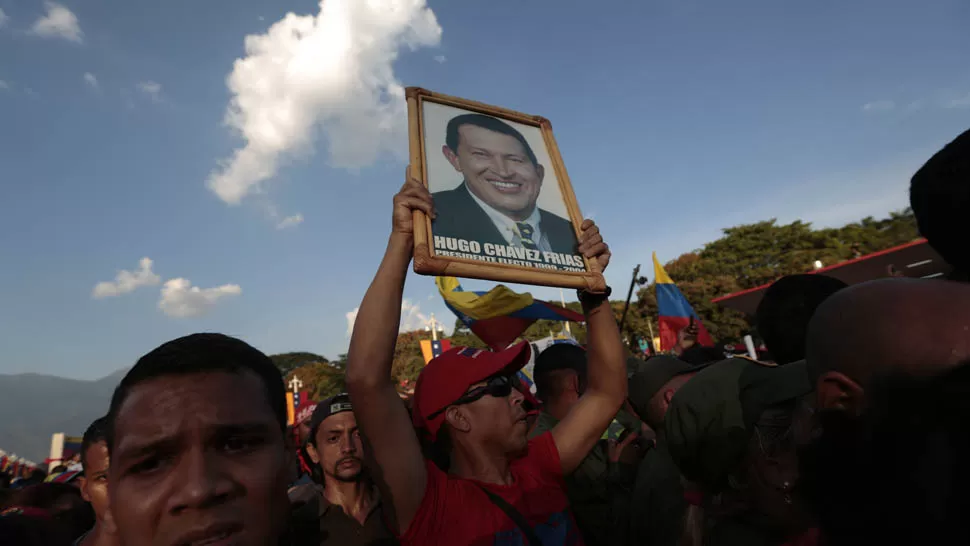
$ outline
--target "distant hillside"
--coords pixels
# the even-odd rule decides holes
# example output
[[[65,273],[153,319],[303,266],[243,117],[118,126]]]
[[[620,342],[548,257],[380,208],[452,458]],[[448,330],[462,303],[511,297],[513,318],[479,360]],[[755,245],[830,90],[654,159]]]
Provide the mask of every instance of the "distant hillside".
[[[39,463],[49,455],[51,435],[58,432],[80,436],[94,419],[103,415],[107,412],[112,392],[127,370],[121,370],[109,376],[95,381],[83,381],[36,374],[0,375],[0,448]]]

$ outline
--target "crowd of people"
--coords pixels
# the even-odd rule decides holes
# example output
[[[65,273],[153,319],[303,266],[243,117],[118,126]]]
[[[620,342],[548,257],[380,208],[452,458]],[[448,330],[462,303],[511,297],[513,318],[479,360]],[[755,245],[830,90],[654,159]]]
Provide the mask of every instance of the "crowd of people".
[[[433,197],[421,183],[409,178],[393,201],[393,226],[383,260],[360,306],[348,353],[346,392],[302,409],[288,428],[284,379],[268,357],[243,341],[219,334],[196,334],[170,341],[141,357],[117,387],[105,414],[84,432],[79,476],[68,483],[26,481],[0,490],[0,543],[7,545],[139,546],[144,545],[591,545],[830,546],[967,543],[970,524],[965,516],[970,413],[970,256],[965,243],[970,236],[970,130],[932,157],[912,178],[911,201],[921,232],[955,271],[948,280],[887,278],[849,286],[818,273],[778,279],[765,293],[756,315],[756,328],[774,361],[764,362],[699,348],[693,330],[682,331],[676,353],[637,359],[626,350],[609,302],[609,293],[578,292],[588,331],[586,345],[555,344],[534,358],[535,396],[517,380],[517,373],[531,358],[526,341],[499,351],[457,347],[437,356],[421,372],[412,397],[403,401],[390,378],[405,280],[412,257],[412,211],[435,215]],[[595,223],[583,224],[578,252],[606,269],[612,256]]]

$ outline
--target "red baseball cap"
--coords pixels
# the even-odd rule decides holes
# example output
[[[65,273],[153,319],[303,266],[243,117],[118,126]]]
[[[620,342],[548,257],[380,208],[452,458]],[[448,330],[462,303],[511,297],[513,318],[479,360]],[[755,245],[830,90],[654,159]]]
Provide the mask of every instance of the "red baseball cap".
[[[302,406],[299,410],[296,415],[295,422],[296,425],[299,425],[311,418],[317,405],[315,402],[311,402]]]
[[[493,352],[488,350],[463,347],[453,348],[430,361],[420,373],[415,389],[413,403],[412,421],[415,427],[427,431],[432,441],[436,439],[437,433],[445,419],[443,412],[428,421],[427,416],[446,408],[457,400],[474,384],[503,373],[511,374],[520,370],[530,361],[530,345],[526,340],[500,352]]]

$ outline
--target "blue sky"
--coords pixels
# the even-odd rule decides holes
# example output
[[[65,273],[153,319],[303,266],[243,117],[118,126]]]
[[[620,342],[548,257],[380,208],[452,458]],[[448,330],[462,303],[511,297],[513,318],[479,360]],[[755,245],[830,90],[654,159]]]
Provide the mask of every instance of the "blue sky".
[[[314,1],[221,0],[162,2],[0,0],[0,373],[36,372],[95,379],[127,365],[163,341],[195,331],[220,331],[242,337],[268,353],[308,349],[333,358],[347,347],[347,314],[356,308],[382,255],[389,225],[390,198],[402,182],[406,144],[395,86],[413,85],[546,116],[552,123],[582,210],[596,219],[615,252],[607,280],[622,293],[634,264],[648,265],[651,250],[667,261],[718,236],[720,228],[774,217],[834,225],[906,206],[908,177],[934,151],[970,125],[970,5],[960,0],[817,2],[662,0],[581,2],[569,0],[429,1],[434,21],[418,0],[375,0],[369,4],[399,7],[372,14],[363,2],[329,0],[326,15]],[[429,278],[411,276],[406,291],[410,327],[432,312],[452,324]],[[226,84],[237,59],[252,59],[237,74],[248,141],[223,122],[234,93]],[[222,198],[207,184],[247,142],[250,154],[225,183],[241,193]],[[119,270],[136,271],[143,256],[152,259],[151,272],[134,277],[127,294],[106,286],[94,297],[97,283],[113,281]],[[264,34],[290,11],[295,16],[246,50],[246,36]],[[558,290],[536,289],[537,296],[558,297]],[[255,183],[252,165],[269,169]],[[270,90],[253,96],[254,81]],[[281,31],[303,25],[299,36]]]

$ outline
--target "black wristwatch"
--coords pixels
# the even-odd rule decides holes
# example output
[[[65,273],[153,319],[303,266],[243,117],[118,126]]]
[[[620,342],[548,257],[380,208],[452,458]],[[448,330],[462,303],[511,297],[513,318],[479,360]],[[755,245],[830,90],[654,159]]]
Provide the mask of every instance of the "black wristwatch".
[[[584,289],[577,290],[577,300],[583,305],[587,307],[593,307],[598,305],[607,300],[613,291],[608,285],[602,293],[595,293],[587,291]]]

